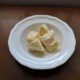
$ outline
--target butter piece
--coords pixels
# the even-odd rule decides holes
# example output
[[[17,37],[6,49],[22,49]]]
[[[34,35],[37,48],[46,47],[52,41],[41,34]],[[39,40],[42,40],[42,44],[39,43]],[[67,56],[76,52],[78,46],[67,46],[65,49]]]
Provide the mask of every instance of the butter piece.
[[[44,52],[44,48],[41,43],[39,39],[36,39],[30,43],[29,44],[28,46],[30,51],[35,51]]]
[[[52,42],[46,46],[47,50],[50,52],[54,51],[58,46],[59,43],[55,40],[52,41],[54,42]]]
[[[49,52],[51,52],[55,49],[57,48],[58,44],[58,43],[55,39],[54,41],[53,35],[54,37],[54,31],[52,30],[51,29],[48,33],[40,37],[41,40],[43,44]]]
[[[50,44],[54,39],[53,35],[54,37],[54,32],[55,31],[51,30],[49,32],[40,37],[41,40],[45,47],[46,46],[48,45],[46,44]]]
[[[48,29],[46,24],[44,24],[40,26],[40,31],[39,29],[40,36],[43,36],[44,34],[49,32],[49,29]]]
[[[40,37],[38,36],[40,36],[38,32],[34,31],[30,31],[27,36],[27,40],[29,43],[38,38]]]

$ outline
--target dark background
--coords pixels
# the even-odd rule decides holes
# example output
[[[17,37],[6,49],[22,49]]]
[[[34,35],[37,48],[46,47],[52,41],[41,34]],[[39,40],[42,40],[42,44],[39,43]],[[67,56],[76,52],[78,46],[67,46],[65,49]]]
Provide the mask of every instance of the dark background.
[[[44,5],[42,6],[46,5],[50,5],[61,6],[80,6],[80,0],[0,0],[0,5]]]

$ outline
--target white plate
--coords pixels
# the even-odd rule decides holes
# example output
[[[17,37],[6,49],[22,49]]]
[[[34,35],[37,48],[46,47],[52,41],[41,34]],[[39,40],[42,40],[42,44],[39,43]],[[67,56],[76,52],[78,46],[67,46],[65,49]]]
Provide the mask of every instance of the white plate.
[[[21,64],[30,68],[35,69],[49,69],[57,67],[63,64],[70,58],[74,51],[76,43],[75,37],[73,31],[68,24],[61,20],[55,17],[47,15],[33,15],[35,16],[28,17],[24,19],[17,23],[11,31],[9,36],[8,43],[9,49],[13,57]],[[30,30],[38,30],[39,26],[44,23],[45,23],[48,25],[49,29],[54,29],[55,33],[55,37],[57,41],[58,39],[59,44],[60,43],[57,51],[53,52],[54,53],[49,53],[45,51],[45,53],[31,53],[28,51],[26,38],[27,34]]]

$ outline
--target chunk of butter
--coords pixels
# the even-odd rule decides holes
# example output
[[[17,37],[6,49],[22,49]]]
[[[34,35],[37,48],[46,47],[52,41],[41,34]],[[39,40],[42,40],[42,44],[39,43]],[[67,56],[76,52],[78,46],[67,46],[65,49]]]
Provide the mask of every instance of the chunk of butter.
[[[54,42],[52,42],[46,46],[47,50],[50,52],[51,52],[57,48],[59,43],[55,40],[52,41]]]
[[[54,37],[54,31],[52,30],[51,29],[48,33],[40,37],[41,40],[43,44],[49,52],[51,52],[55,49],[57,48],[58,44],[58,42],[54,40],[53,35]]]
[[[46,24],[44,24],[40,26],[40,31],[39,29],[40,36],[43,36],[44,34],[49,32],[49,29],[48,29]]]
[[[29,44],[28,46],[30,51],[35,51],[44,52],[44,48],[41,43],[39,39],[36,39],[30,43]]]
[[[49,32],[40,37],[41,40],[45,47],[46,46],[48,45],[46,44],[50,44],[54,39],[54,32],[55,31],[51,30]]]
[[[35,31],[30,31],[27,36],[27,40],[29,43],[38,38],[39,38],[39,33]]]

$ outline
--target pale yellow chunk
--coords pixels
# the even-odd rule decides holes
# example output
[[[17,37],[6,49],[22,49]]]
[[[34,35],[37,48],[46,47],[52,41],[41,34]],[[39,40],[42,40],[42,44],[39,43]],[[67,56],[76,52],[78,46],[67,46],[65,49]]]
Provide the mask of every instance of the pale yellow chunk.
[[[58,44],[58,42],[54,40],[53,35],[54,37],[54,31],[52,30],[51,29],[48,33],[40,37],[41,40],[43,44],[49,52],[51,52],[55,49],[57,48]]]
[[[41,39],[41,40],[45,47],[46,46],[48,45],[46,44],[50,44],[54,39],[54,32],[55,31],[51,30],[46,34],[45,34],[39,38]]]
[[[29,42],[29,46],[28,46],[30,51],[35,51],[44,52],[44,48],[41,43],[39,39],[36,39],[30,43]]]
[[[59,43],[55,40],[52,41],[54,42],[52,42],[46,46],[47,50],[50,52],[54,51],[58,46]]]
[[[44,34],[49,32],[49,30],[46,24],[44,24],[40,26],[40,31],[39,29],[40,36],[43,36]]]
[[[30,31],[27,36],[27,40],[29,43],[38,38],[39,38],[39,33],[35,31]]]

